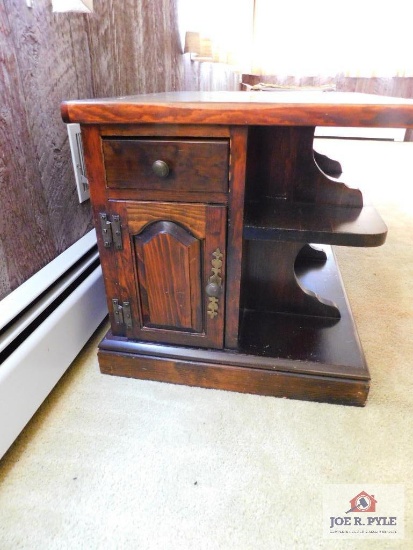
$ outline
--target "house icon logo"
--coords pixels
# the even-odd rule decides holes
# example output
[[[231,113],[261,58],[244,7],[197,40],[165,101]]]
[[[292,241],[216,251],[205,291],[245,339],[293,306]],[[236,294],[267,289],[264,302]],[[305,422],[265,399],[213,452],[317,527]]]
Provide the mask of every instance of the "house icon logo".
[[[353,512],[375,512],[376,505],[377,501],[375,500],[374,495],[370,495],[364,491],[363,491],[357,495],[352,499],[350,500],[350,504],[351,508],[345,513],[347,514]]]

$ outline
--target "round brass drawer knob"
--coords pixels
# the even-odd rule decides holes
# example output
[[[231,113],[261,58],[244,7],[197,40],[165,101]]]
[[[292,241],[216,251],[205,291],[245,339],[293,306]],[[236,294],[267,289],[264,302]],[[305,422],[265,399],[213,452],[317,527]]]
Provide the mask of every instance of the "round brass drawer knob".
[[[161,160],[157,160],[153,163],[152,168],[153,171],[158,177],[165,178],[168,176],[170,171],[169,167],[167,163]]]

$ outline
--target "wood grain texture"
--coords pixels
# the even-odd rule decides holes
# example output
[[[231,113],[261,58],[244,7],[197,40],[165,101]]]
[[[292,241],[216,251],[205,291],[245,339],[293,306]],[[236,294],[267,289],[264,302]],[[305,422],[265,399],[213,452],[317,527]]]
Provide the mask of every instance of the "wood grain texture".
[[[206,211],[208,207],[206,204],[190,204],[171,202],[172,203],[162,202],[133,202],[129,201],[126,205],[128,225],[129,231],[133,234],[139,234],[145,226],[153,222],[165,220],[167,215],[169,221],[173,221],[187,227],[190,223],[190,230],[197,238],[202,239],[206,233]]]
[[[160,221],[152,224],[134,238],[139,289],[139,293],[141,298],[143,322],[145,327],[172,328],[196,332],[202,332],[202,297],[201,293],[202,277],[201,254],[201,242],[188,231],[176,223],[165,221]]]
[[[35,147],[31,139],[31,123],[25,104],[26,99],[24,77],[19,65],[19,59],[14,30],[6,6],[2,3],[0,7],[0,77],[2,84],[0,88],[0,201],[1,205],[0,232],[2,243],[0,250],[1,293],[0,298],[5,295],[38,270],[55,256],[56,250],[49,219],[46,202],[40,179],[40,174]]]
[[[52,15],[49,2],[43,1],[35,2],[32,10],[27,9],[26,5],[14,0],[7,0],[1,5],[2,28],[8,26],[8,32],[2,34],[2,87],[1,96],[2,114],[7,121],[0,139],[6,177],[0,179],[0,194],[2,198],[2,224],[3,254],[0,263],[8,272],[9,288],[3,288],[0,297],[6,295],[91,229],[90,209],[88,205],[79,206],[74,181],[66,130],[60,119],[58,106],[63,97],[90,94],[91,90],[87,80],[88,66],[74,63],[73,43],[82,48],[84,37],[81,21],[58,20]]]
[[[183,78],[181,48],[178,31],[176,0],[135,0],[95,2],[95,14],[52,14],[50,0],[35,0],[32,10],[19,0],[5,0],[0,7],[2,88],[0,92],[2,124],[0,130],[0,195],[2,206],[0,261],[0,299],[6,295],[91,229],[90,204],[78,204],[66,130],[60,118],[59,106],[62,100],[88,97],[181,89]]]
[[[35,2],[32,10],[27,10],[19,1],[9,2],[9,17],[19,44],[16,52],[20,71],[30,133],[40,177],[40,189],[45,201],[52,235],[57,253],[61,252],[85,233],[91,227],[89,204],[79,205],[69,153],[66,129],[61,124],[57,107],[62,98],[68,93],[83,96],[91,91],[90,69],[88,55],[82,57],[76,52],[84,50],[88,54],[86,37],[82,18],[60,17],[52,13],[48,2]],[[67,223],[66,215],[70,216],[71,224]]]
[[[312,401],[327,402],[345,405],[364,406],[368,395],[369,383],[365,381],[331,377],[311,376],[295,373],[284,373],[275,371],[232,366],[216,363],[197,363],[163,358],[139,356],[101,350],[98,355],[101,373],[147,380],[155,380],[198,387],[220,389],[232,391]]]
[[[302,127],[291,127],[276,126],[272,127],[254,127],[249,130],[249,145],[251,153],[247,166],[247,197],[253,194],[255,198],[260,196],[266,199],[271,198],[276,198],[299,202],[361,207],[363,203],[362,193],[357,189],[353,189],[323,173],[317,165],[314,158],[313,144],[315,128],[310,126]]]
[[[312,126],[397,127],[413,127],[413,101],[369,94],[296,92],[265,93],[253,92],[171,92],[87,101],[71,101],[62,105],[62,114],[66,122],[78,122],[88,124],[151,124],[155,123],[170,124],[244,125],[275,126]]]
[[[188,193],[195,192],[226,192],[228,188],[228,167],[229,145],[227,140],[218,141],[212,140],[192,140],[172,139],[168,140],[130,139],[104,139],[103,144],[107,183],[108,187],[121,188],[132,188],[144,190],[163,190],[176,192],[183,191]],[[153,165],[158,161],[164,162],[168,169],[168,173],[162,177],[155,173]]]
[[[294,267],[298,254],[303,247],[303,243],[270,242],[264,241],[248,241],[244,243],[243,264],[243,308],[256,311],[265,311],[306,316],[339,319],[340,315],[339,310],[333,302],[301,286],[297,279]],[[315,262],[317,268],[320,262]]]
[[[228,194],[221,192],[213,192],[209,191],[205,192],[198,192],[176,191],[167,189],[165,190],[158,190],[124,189],[116,189],[110,188],[107,193],[108,199],[121,200],[138,200],[151,201],[190,202],[199,203],[207,201],[213,203],[220,204],[224,204],[228,202]]]
[[[125,0],[121,2],[114,0],[103,2],[95,2],[95,16],[87,18],[87,23],[91,61],[91,69],[94,92],[93,97],[155,92],[159,91],[180,89],[182,77],[181,48],[178,27],[176,0]]]
[[[104,277],[108,296],[130,301],[134,323],[133,328],[119,331],[112,321],[113,332],[136,339],[193,346],[223,348],[225,291],[225,258],[221,267],[222,293],[219,298],[218,315],[211,319],[207,314],[208,300],[205,289],[212,272],[213,254],[218,248],[225,253],[227,210],[225,206],[201,204],[138,202],[109,202],[110,212],[120,214],[123,230],[123,250],[114,252],[106,249],[101,252]],[[173,239],[170,230],[167,236],[162,228],[166,225],[174,234]],[[185,289],[190,296],[178,297]],[[155,322],[151,321],[151,310],[155,312]],[[189,323],[183,319],[191,318],[188,326],[182,326]],[[145,272],[147,260],[149,273]],[[150,248],[143,250],[148,243]],[[182,315],[177,312],[181,307]],[[181,229],[180,236],[176,233]]]
[[[109,216],[120,215],[124,245],[101,255],[108,296],[130,305],[132,323],[112,323],[116,350],[108,337],[99,354],[102,372],[126,376],[255,393],[363,405],[368,393],[369,374],[332,250],[317,251],[305,243],[314,236],[340,244],[366,245],[366,227],[356,227],[362,207],[362,195],[327,177],[316,165],[312,148],[314,126],[308,123],[286,127],[307,109],[327,122],[344,119],[349,126],[359,124],[361,113],[373,108],[367,116],[373,126],[389,115],[407,119],[413,112],[413,102],[357,95],[314,96],[298,94],[275,94],[215,93],[207,94],[191,92],[158,94],[93,101],[67,103],[64,112],[70,118],[74,112],[92,113],[88,121],[102,120],[107,133],[109,119],[117,130],[128,119],[135,127],[140,112],[153,126],[156,120],[164,127],[174,111],[192,128],[199,115],[203,132],[220,124],[230,135],[228,206],[211,204],[208,192],[202,204],[150,197],[150,193],[160,192],[157,183],[148,182],[146,202],[125,195],[123,202],[110,196],[113,191],[106,184],[108,167],[111,182],[132,185],[153,177],[145,173],[147,151],[137,153],[133,137],[125,139],[126,132],[107,136],[110,147],[102,152],[98,125],[84,124],[87,162],[90,167],[94,208],[106,208]],[[181,140],[185,151],[189,142],[180,131],[178,140],[171,132],[167,139],[141,139],[142,143],[159,145],[159,153]],[[180,167],[189,186],[195,168],[187,158]],[[250,187],[244,216],[244,185]],[[235,125],[241,115],[252,124]],[[385,226],[380,223],[379,240],[384,238]],[[132,142],[132,155],[125,143]],[[229,128],[225,124],[229,119],[235,124]],[[104,169],[104,152],[109,162]],[[289,209],[278,209],[280,202]],[[205,352],[200,362],[200,347]],[[278,121],[271,129],[269,121]],[[250,208],[255,199],[258,208]]]
[[[201,62],[191,61],[190,54],[183,55],[183,69],[184,73],[183,80],[183,85],[181,89],[191,91],[238,91],[240,88],[241,74],[234,71],[232,67],[221,63]]]
[[[206,128],[194,125],[186,125],[184,126],[171,124],[165,125],[159,124],[131,125],[120,125],[113,124],[106,126],[100,126],[100,132],[102,136],[110,138],[114,136],[121,137],[146,137],[150,138],[157,137],[166,138],[164,137],[184,138],[230,138],[230,128],[223,126],[213,126],[211,125]]]
[[[227,268],[228,272],[227,283],[225,345],[230,349],[237,349],[239,332],[239,316],[240,288],[242,257],[242,247],[244,212],[246,157],[245,153],[247,149],[248,135],[248,129],[244,127],[236,127],[231,129],[230,179],[228,233],[227,260]]]
[[[334,350],[328,357],[324,355],[323,359],[327,359],[327,362],[320,361],[320,355],[305,359],[299,362],[287,357],[277,357],[276,362],[271,354],[247,354],[233,349],[229,354],[227,350],[204,349],[191,347],[165,345],[158,343],[144,342],[114,335],[109,331],[99,345],[99,349],[109,351],[135,355],[153,356],[178,359],[184,361],[207,362],[260,369],[273,370],[287,373],[292,371],[298,373],[317,376],[331,376],[335,378],[348,378],[359,380],[370,381],[370,375],[364,357],[354,352],[349,365],[343,366],[341,362],[336,364],[331,360],[337,358],[338,351]],[[361,345],[357,339],[355,349]],[[253,333],[257,334],[257,327],[254,327]],[[341,346],[346,345],[342,341]]]
[[[291,303],[290,315],[287,311],[285,300],[290,289],[282,282],[279,290],[276,285],[277,273],[273,280],[269,273],[278,271],[278,256],[264,243],[249,242],[255,248],[245,251],[242,287],[242,305],[244,309],[242,317],[240,333],[240,351],[249,354],[269,358],[295,359],[294,369],[300,369],[301,362],[313,362],[323,366],[323,372],[338,376],[339,372],[370,377],[350,307],[347,299],[340,272],[334,254],[329,246],[323,246],[323,257],[307,252],[299,255],[294,266],[294,273],[302,289],[335,304],[340,312],[340,318],[317,317],[313,315],[297,315]],[[259,257],[263,256],[268,267],[267,272],[262,273],[256,263]],[[296,301],[294,306],[300,308],[305,302]],[[282,259],[284,270],[286,265]],[[282,313],[276,313],[278,308]]]
[[[377,211],[371,206],[365,206],[361,209],[327,205],[295,203],[279,200],[263,199],[248,204],[246,210],[246,216],[244,228],[244,238],[249,240],[292,241],[339,245],[346,246],[373,247],[382,245],[385,241],[387,234],[387,227]]]

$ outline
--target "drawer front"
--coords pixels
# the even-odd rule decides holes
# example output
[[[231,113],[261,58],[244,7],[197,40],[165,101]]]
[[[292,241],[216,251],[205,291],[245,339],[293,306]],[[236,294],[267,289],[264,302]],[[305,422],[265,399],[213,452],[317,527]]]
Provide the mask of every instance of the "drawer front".
[[[190,193],[209,192],[228,192],[229,141],[225,140],[172,140],[122,139],[105,138],[103,142],[103,150],[105,162],[107,186],[111,188],[123,188],[147,190],[160,190]]]

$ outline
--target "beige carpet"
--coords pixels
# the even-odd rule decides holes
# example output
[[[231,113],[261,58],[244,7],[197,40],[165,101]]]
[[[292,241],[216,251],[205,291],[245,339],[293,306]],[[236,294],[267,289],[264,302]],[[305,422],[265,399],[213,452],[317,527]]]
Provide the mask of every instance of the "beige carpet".
[[[104,376],[99,373],[95,353],[103,329],[95,336],[0,464],[0,550],[29,549],[151,549],[242,549],[413,548],[413,343],[413,144],[322,140],[317,149],[342,160],[349,183],[358,184],[372,197],[389,226],[388,244],[378,249],[336,249],[372,377],[370,396],[365,409],[224,392]],[[362,491],[366,484],[403,484],[405,491],[405,540],[333,541],[323,538],[323,490],[330,484],[357,484]]]

